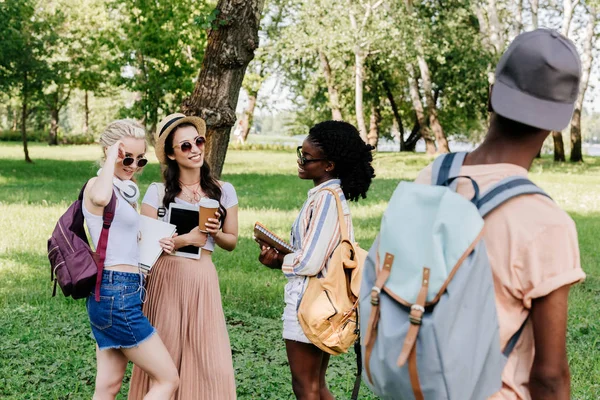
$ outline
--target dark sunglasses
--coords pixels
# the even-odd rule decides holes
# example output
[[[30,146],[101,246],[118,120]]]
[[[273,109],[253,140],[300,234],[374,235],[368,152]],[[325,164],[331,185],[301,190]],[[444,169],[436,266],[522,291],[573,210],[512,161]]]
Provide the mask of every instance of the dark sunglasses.
[[[193,146],[191,142],[187,141],[185,141],[177,145],[173,146],[174,148],[179,147],[180,147],[182,152],[186,153],[191,151]],[[194,140],[197,147],[199,148],[203,146],[206,142],[206,138],[202,136],[197,136]]]
[[[125,157],[122,162],[124,166],[129,166],[135,163],[136,161],[133,157]],[[148,162],[148,160],[144,158],[139,158],[141,159],[137,159],[136,167],[137,166],[139,168],[144,167]]]
[[[315,159],[308,159],[303,155],[302,150],[302,146],[298,146],[297,148],[297,152],[298,164],[300,165],[304,165],[311,162],[321,161],[325,161],[327,160],[323,158]]]

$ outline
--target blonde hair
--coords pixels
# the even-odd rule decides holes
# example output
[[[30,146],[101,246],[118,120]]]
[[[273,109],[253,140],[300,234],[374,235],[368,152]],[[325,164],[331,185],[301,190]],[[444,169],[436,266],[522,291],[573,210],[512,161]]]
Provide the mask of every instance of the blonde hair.
[[[102,147],[109,147],[124,137],[131,137],[137,139],[146,139],[145,129],[141,124],[134,120],[130,119],[123,119],[121,120],[117,120],[110,123],[101,135],[99,140]]]
[[[102,166],[106,157],[104,149],[111,146],[124,137],[129,137],[137,139],[144,139],[147,148],[145,128],[137,121],[130,119],[120,119],[122,120],[117,120],[110,123],[100,137],[99,142],[103,150],[103,154],[101,159],[98,163]]]

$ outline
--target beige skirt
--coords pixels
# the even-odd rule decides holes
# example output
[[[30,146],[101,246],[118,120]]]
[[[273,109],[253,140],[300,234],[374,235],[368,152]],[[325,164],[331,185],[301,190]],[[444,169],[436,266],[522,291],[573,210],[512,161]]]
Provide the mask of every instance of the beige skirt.
[[[231,349],[222,306],[217,272],[209,254],[203,255],[200,260],[164,255],[157,261],[148,278],[147,299],[143,309],[150,322],[157,330],[166,347],[169,351],[179,372],[180,386],[173,399],[178,400],[227,400],[236,398],[236,394]],[[130,385],[129,400],[142,400],[149,389],[150,379],[141,369],[134,367]]]

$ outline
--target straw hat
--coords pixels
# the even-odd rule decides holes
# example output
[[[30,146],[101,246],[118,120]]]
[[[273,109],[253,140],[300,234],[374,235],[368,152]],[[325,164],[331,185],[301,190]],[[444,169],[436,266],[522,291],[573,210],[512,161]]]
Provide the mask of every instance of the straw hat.
[[[187,116],[181,113],[175,113],[169,115],[162,120],[158,126],[155,136],[155,153],[158,160],[161,164],[167,164],[167,158],[165,152],[165,141],[172,131],[178,126],[184,123],[192,123],[196,128],[199,135],[204,136],[206,133],[206,126],[205,122],[202,118],[193,116]]]

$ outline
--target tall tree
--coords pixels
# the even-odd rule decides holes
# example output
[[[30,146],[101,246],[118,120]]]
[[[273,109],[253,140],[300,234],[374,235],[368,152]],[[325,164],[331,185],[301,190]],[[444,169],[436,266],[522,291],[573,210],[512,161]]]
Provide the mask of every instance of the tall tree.
[[[219,0],[216,9],[217,17],[208,36],[208,42],[203,62],[193,94],[183,102],[182,109],[185,114],[200,116],[207,122],[207,133],[206,158],[216,177],[220,177],[225,159],[231,128],[236,122],[235,109],[246,69],[259,43],[258,32],[264,0]]]
[[[379,134],[381,118],[380,105],[374,102],[371,105],[369,132],[367,136],[367,143],[377,149],[379,138]]]
[[[259,91],[266,78],[266,65],[261,62],[252,64],[251,63],[245,75],[242,85],[248,96],[248,103],[243,112],[241,122],[241,134],[244,141],[245,142],[248,136],[253,123],[254,113],[257,102]]]
[[[417,41],[417,48],[418,54],[417,58],[422,80],[423,88],[428,109],[430,127],[434,134],[438,150],[441,153],[449,153],[449,148],[448,143],[443,129],[438,117],[436,101],[434,99],[431,76],[428,64],[424,57],[424,52],[419,38]]]
[[[421,97],[419,92],[418,81],[416,75],[414,66],[408,62],[407,66],[408,74],[408,82],[410,90],[410,94],[420,130],[420,136],[424,139],[426,146],[426,154],[436,154],[436,148],[434,138],[430,131],[421,100]]]
[[[92,112],[90,104],[90,95],[108,95],[114,88],[113,84],[121,73],[120,68],[114,68],[118,63],[119,54],[112,39],[112,34],[117,31],[117,25],[120,21],[111,19],[109,14],[110,10],[106,6],[104,0],[77,0],[78,4],[71,9],[78,11],[75,17],[77,23],[73,29],[74,33],[74,40],[73,47],[75,51],[71,58],[73,63],[79,67],[74,72],[74,87],[83,91],[84,98],[83,105],[84,116],[82,127],[83,133],[88,133],[90,126],[90,117]]]
[[[266,0],[265,9],[268,9],[262,19],[259,35],[261,43],[247,69],[242,85],[248,96],[248,102],[243,112],[241,123],[241,133],[244,143],[248,136],[253,124],[254,114],[258,99],[259,92],[265,81],[272,76],[273,67],[279,60],[279,56],[274,48],[273,41],[280,36],[280,27],[285,16],[285,11],[290,0]]]
[[[583,103],[588,86],[593,60],[593,50],[596,36],[595,31],[597,20],[597,12],[594,6],[588,6],[588,17],[583,46],[583,51],[582,74],[580,88],[573,115],[570,126],[571,150],[570,161],[575,162],[579,162],[583,161],[582,150],[581,123],[581,116]]]
[[[327,87],[329,98],[329,102],[332,114],[332,120],[343,120],[342,115],[339,97],[339,92],[335,80],[334,74],[330,65],[328,57],[322,49],[318,49],[321,66]]]
[[[569,33],[574,9],[579,2],[579,0],[563,0],[563,15],[561,27],[560,31],[565,37],[569,37]],[[562,132],[553,131],[552,134],[554,145],[554,161],[559,162],[564,162],[566,159],[565,154],[564,143],[562,135]]]
[[[217,18],[216,11],[210,13],[211,7],[203,0],[193,2],[174,0],[148,1],[144,0],[111,0],[111,17],[120,20],[113,34],[114,43],[121,55],[120,63],[114,64],[120,78],[120,83],[139,95],[130,113],[144,122],[148,132],[148,138],[152,141],[161,112],[168,112],[179,105],[183,99],[191,94],[194,87],[194,79],[201,62],[206,42],[206,30],[211,27]]]
[[[383,0],[369,0],[360,2],[360,22],[357,21],[357,13],[351,1],[349,1],[348,10],[349,20],[353,35],[354,43],[353,49],[354,53],[355,65],[354,71],[355,77],[355,110],[358,129],[363,140],[367,143],[367,131],[364,114],[363,96],[365,76],[365,64],[366,58],[371,50],[371,41],[367,32],[368,25],[372,23],[373,13],[376,9],[382,5]]]
[[[37,18],[36,11],[40,9],[34,0],[6,0],[0,3],[0,50],[0,86],[4,88],[15,88],[20,94],[21,106],[21,131],[25,161],[32,163],[28,150],[27,129],[27,120],[33,109],[31,105],[33,97],[41,92],[43,79],[48,73],[48,67],[45,61],[47,54],[46,43],[53,35],[51,26],[42,18]]]

